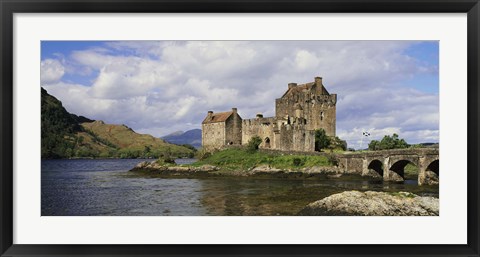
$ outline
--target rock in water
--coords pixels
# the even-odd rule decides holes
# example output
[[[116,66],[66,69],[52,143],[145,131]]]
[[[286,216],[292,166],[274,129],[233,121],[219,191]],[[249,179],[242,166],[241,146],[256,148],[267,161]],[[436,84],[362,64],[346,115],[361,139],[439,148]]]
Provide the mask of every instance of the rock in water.
[[[369,191],[365,192],[353,191],[346,191],[344,192],[332,195],[315,202],[308,204],[304,209],[299,212],[299,215],[312,216],[439,216],[439,199],[432,197],[421,197],[411,193],[406,192],[390,193]]]
[[[437,174],[431,171],[426,171],[425,174],[425,179],[423,183],[423,185],[438,185],[439,183],[439,178]]]

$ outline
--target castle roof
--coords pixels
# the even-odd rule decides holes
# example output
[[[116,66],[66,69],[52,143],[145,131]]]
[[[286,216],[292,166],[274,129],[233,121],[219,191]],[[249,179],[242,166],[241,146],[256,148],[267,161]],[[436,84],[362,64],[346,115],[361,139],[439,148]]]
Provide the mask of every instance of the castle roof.
[[[309,83],[303,84],[291,87],[282,95],[282,98],[289,95],[293,95],[302,92],[310,91],[315,85],[315,82],[311,82]],[[327,95],[329,94],[325,87],[323,89]]]
[[[290,95],[304,91],[310,90],[315,84],[314,82],[310,82],[312,83],[308,83],[295,86],[290,88],[286,91],[282,97],[289,95]]]
[[[213,114],[207,116],[203,121],[202,124],[212,123],[221,122],[225,122],[233,113],[233,111],[230,111],[228,112],[213,113]]]

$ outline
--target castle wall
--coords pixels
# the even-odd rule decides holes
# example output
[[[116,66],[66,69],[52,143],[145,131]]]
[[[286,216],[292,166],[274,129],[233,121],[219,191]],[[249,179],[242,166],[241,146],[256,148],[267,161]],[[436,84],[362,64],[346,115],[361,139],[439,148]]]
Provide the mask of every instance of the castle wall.
[[[234,113],[226,120],[225,125],[225,129],[226,133],[225,140],[224,144],[228,145],[232,144],[234,145],[238,145],[242,144],[242,120],[240,116],[236,113]]]
[[[293,125],[284,125],[280,128],[279,135],[279,139],[280,137],[279,143],[277,149],[285,151],[315,151],[315,132],[313,131],[306,130],[302,127],[297,126]]]
[[[202,146],[206,149],[216,149],[220,148],[224,146],[226,141],[225,127],[225,123],[223,122],[219,122],[215,123],[212,123],[202,124]]]
[[[272,116],[268,118],[263,118],[247,119],[242,121],[242,144],[244,145],[248,144],[249,140],[254,136],[259,136],[262,140],[262,144],[258,147],[269,149],[275,149],[277,140],[275,136],[274,129],[276,125],[275,120]]]
[[[286,151],[287,150],[293,150],[293,130],[291,125],[286,125],[281,127],[281,131],[279,134],[280,138],[278,147],[277,148],[277,149]]]
[[[293,133],[293,139],[294,145],[293,150],[296,151],[314,151],[315,149],[315,133],[314,131],[306,130],[294,130]]]

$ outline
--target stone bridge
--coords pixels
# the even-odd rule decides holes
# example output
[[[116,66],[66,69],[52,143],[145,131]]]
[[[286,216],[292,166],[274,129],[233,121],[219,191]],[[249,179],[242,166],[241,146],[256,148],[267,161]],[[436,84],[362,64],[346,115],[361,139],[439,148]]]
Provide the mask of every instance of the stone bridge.
[[[356,153],[343,154],[337,155],[339,162],[339,167],[343,169],[346,173],[354,173],[364,175],[368,175],[374,172],[383,177],[384,181],[404,181],[404,169],[407,164],[410,163],[414,164],[418,169],[418,185],[430,184],[433,177],[438,180],[439,172],[439,152],[438,148],[411,148],[409,149],[402,149],[375,151]]]

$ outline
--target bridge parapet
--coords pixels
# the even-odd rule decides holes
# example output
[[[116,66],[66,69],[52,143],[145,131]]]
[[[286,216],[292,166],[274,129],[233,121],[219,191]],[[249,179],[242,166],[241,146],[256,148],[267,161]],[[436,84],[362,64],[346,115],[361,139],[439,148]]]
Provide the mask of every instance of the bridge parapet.
[[[368,151],[357,153],[336,154],[339,161],[339,166],[343,169],[345,173],[354,173],[364,175],[369,174],[371,169],[375,170],[387,181],[391,180],[396,181],[404,180],[404,168],[408,163],[412,163],[419,168],[418,181],[419,185],[423,184],[428,180],[428,176],[436,175],[438,181],[438,176],[439,148],[408,148],[406,149],[398,149],[375,151]],[[429,173],[430,171],[435,174]]]
[[[355,152],[339,154],[337,157],[341,158],[342,157],[348,158],[349,157],[355,157],[353,158],[372,156],[380,156],[403,155],[413,155],[411,154],[420,155],[438,155],[439,153],[439,149],[437,148],[407,148],[405,149],[393,149],[387,150],[369,151]]]

